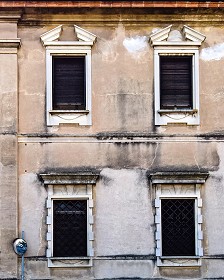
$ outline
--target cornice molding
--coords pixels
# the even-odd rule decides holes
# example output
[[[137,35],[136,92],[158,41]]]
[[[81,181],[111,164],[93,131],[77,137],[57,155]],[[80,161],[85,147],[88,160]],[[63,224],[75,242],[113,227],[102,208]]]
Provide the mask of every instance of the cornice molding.
[[[21,39],[17,38],[18,39],[0,39],[0,48],[19,48],[21,45]]]
[[[4,11],[0,11],[0,22],[15,23],[16,23],[21,19],[22,15],[22,11],[20,10],[14,12],[12,11],[7,11],[7,13]]]
[[[209,175],[209,173],[205,172],[177,172],[173,171],[175,172],[159,172],[152,174],[147,175],[152,183],[153,184],[204,184]]]
[[[12,1],[8,1],[0,1],[0,7],[13,8],[22,8],[26,7],[35,8],[67,8],[115,8],[159,8],[163,9],[170,8],[174,9],[179,8],[191,9],[194,8],[224,8],[224,1],[213,1],[215,0],[209,1],[183,1],[185,0],[179,1],[138,1],[98,1],[53,1],[52,0],[46,1]]]
[[[41,179],[44,183],[45,185],[72,184],[72,185],[79,184],[96,184],[96,182],[99,176],[99,173],[88,171],[90,172],[85,172],[81,171],[79,172],[67,174],[61,173],[39,174],[39,175]]]

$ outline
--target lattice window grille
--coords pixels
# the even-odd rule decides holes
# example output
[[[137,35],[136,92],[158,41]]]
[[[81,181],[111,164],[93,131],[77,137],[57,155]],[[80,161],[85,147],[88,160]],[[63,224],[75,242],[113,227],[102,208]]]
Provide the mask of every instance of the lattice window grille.
[[[193,184],[194,188],[192,188],[187,191],[187,185],[186,187],[186,191],[183,191],[185,187],[181,184],[175,185],[169,188],[169,185],[157,184],[156,188],[155,211],[155,219],[156,231],[155,235],[156,243],[156,251],[157,261],[158,265],[162,265],[160,259],[169,258],[169,256],[162,256],[162,238],[161,215],[161,199],[194,199],[195,201],[195,257],[200,258],[203,254],[202,242],[203,238],[202,225],[203,220],[202,219],[202,200],[200,194],[201,184]],[[186,256],[175,256],[175,258],[188,257]],[[178,267],[182,264],[177,264]]]
[[[94,239],[93,226],[94,221],[93,216],[93,209],[94,205],[93,200],[93,185],[89,184],[87,185],[48,185],[48,195],[46,203],[47,211],[46,223],[47,225],[47,232],[46,236],[47,244],[46,256],[48,257],[48,266],[51,267],[85,267],[92,266],[92,258],[94,255],[93,243]],[[55,265],[50,261],[54,259],[53,252],[53,206],[54,200],[87,200],[87,256],[85,257],[81,256],[77,257],[69,257],[66,259],[77,259],[77,262],[74,262],[66,264],[64,263]]]

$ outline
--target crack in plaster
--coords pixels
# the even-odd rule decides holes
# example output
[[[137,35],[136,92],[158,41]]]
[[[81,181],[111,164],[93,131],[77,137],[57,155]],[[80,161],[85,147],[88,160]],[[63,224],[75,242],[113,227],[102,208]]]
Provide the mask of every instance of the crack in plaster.
[[[41,223],[39,231],[39,247],[37,253],[37,255],[38,257],[41,250],[41,245],[43,241],[42,230],[42,223]],[[43,221],[44,219],[44,212],[42,211],[41,219],[39,220]]]
[[[156,160],[158,147],[159,145],[159,143],[156,144],[156,145],[154,159],[153,157],[152,162],[150,166],[151,168],[152,166],[153,165],[155,160]]]
[[[200,167],[196,158],[195,153],[194,155],[194,159],[199,171],[200,171]]]

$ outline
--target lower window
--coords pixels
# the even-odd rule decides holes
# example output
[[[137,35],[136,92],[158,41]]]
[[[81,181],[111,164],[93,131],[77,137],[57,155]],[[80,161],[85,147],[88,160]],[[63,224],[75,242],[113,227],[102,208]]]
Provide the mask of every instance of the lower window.
[[[99,175],[94,171],[82,172],[84,171],[77,171],[76,173],[64,174],[40,174],[40,177],[47,189],[47,202],[46,200],[47,214],[46,220],[47,228],[47,235],[46,233],[47,245],[46,255],[48,262],[48,267],[55,267],[59,268],[67,267],[71,268],[82,267],[91,267],[93,263],[94,249],[93,247],[94,243],[93,222],[94,224],[93,213],[93,209],[94,205],[93,200],[93,188]]]
[[[161,216],[162,238],[162,256],[195,256],[195,199],[161,199]]]
[[[54,200],[53,203],[53,257],[72,257],[87,256],[87,200]]]
[[[203,255],[202,206],[201,189],[209,175],[207,173],[193,172],[157,172],[149,176],[154,190],[155,206],[155,225],[156,229],[155,234],[157,266],[201,266],[201,258]]]

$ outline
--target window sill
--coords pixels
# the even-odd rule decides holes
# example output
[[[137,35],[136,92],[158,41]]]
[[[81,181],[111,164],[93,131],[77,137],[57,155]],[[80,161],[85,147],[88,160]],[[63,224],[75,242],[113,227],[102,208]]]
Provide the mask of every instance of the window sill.
[[[197,109],[176,109],[170,110],[172,109],[160,109],[155,111],[155,125],[166,125],[175,123],[176,124],[198,125],[200,124],[199,110]]]
[[[47,120],[47,124],[48,126],[52,126],[62,124],[71,124],[88,125],[92,125],[91,116],[91,111],[89,110],[50,110],[48,111]]]
[[[178,257],[180,256],[175,257],[171,256],[166,256],[168,257],[160,256],[162,257],[157,257],[157,266],[168,267],[197,267],[201,266],[201,257],[199,256],[189,256]]]
[[[48,112],[51,114],[88,114],[89,112],[89,110],[52,110]]]
[[[198,111],[197,109],[172,109],[174,110],[170,109],[160,109],[162,110],[158,110],[158,112],[160,115],[173,114],[184,114],[193,115],[199,112]]]
[[[200,259],[200,256],[161,256],[160,259]]]
[[[62,267],[69,268],[85,268],[92,267],[92,258],[90,257],[51,257],[49,258],[48,259],[48,267],[55,268],[64,268]]]

